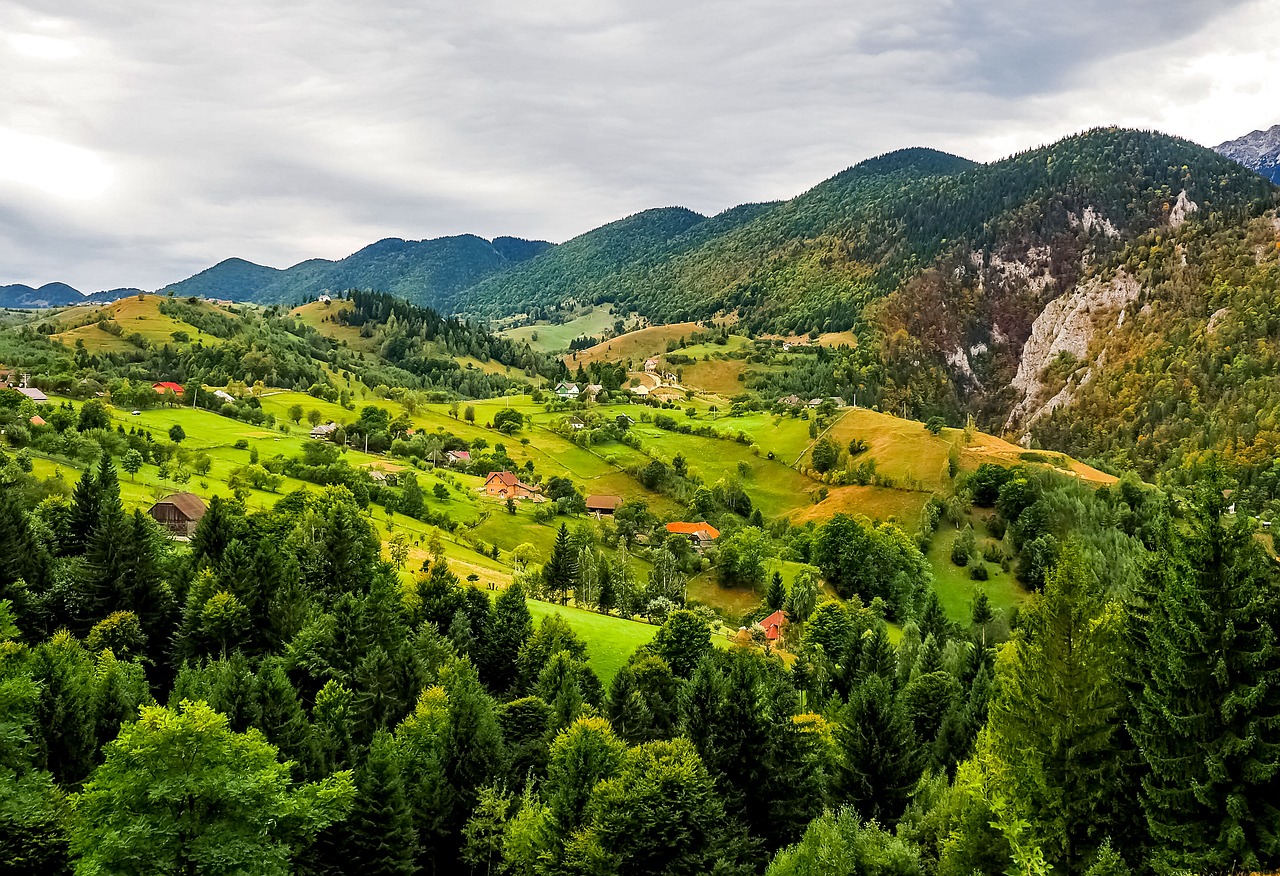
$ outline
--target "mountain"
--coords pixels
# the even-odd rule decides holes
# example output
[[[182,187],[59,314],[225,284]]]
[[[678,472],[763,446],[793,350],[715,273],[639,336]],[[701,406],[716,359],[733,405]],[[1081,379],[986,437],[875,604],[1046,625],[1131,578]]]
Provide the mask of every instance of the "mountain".
[[[54,282],[35,288],[22,284],[0,286],[0,308],[31,309],[58,307],[84,303],[99,303],[113,301],[142,291],[137,289],[114,289],[86,295],[65,283]]]
[[[1276,125],[1267,130],[1256,130],[1240,138],[1222,143],[1215,147],[1215,151],[1255,171],[1274,183],[1280,184],[1280,125]]]
[[[187,279],[160,289],[178,295],[272,303],[292,302],[323,292],[357,288],[384,291],[421,305],[438,307],[452,303],[461,292],[495,273],[503,272],[546,251],[552,244],[502,236],[490,242],[472,234],[418,241],[389,238],[376,242],[340,260],[311,259],[282,270],[232,257]]]
[[[584,233],[512,270],[484,280],[457,302],[457,309],[471,314],[493,316],[546,308],[568,300],[621,300],[624,286],[636,272],[676,256],[751,219],[773,205],[739,206],[710,219],[684,207],[667,207],[644,211]],[[669,313],[663,319],[674,319]]]

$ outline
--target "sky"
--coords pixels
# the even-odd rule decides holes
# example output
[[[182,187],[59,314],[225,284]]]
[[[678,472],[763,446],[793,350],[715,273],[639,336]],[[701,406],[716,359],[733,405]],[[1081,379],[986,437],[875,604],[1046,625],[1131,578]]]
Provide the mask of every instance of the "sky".
[[[0,0],[0,284],[66,282],[84,291],[127,286],[156,289],[232,256],[282,268],[311,257],[340,258],[384,236],[417,239],[464,233],[562,240],[643,209],[679,204],[709,215],[739,203],[789,198],[864,158],[904,146],[929,146],[986,162],[1097,125],[1155,128],[1210,146],[1280,121],[1280,4],[1272,0],[594,0],[361,0],[222,0],[212,3],[136,0],[17,3]]]

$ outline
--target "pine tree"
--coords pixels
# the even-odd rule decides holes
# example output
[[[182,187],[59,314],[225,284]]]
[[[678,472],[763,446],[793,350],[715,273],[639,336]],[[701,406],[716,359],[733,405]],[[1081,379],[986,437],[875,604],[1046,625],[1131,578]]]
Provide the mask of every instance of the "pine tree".
[[[285,669],[285,662],[280,658],[268,658],[263,661],[258,670],[258,688],[261,706],[261,718],[258,725],[268,740],[279,749],[282,756],[294,763],[293,772],[295,780],[301,780],[307,776],[318,775],[318,754],[311,726]]]
[[[910,727],[894,700],[890,684],[876,675],[871,675],[854,691],[835,734],[839,757],[832,783],[835,801],[854,806],[862,817],[875,820],[886,826],[894,824],[905,808],[912,788],[919,777],[917,743]]]
[[[506,693],[512,686],[516,678],[518,653],[532,635],[533,630],[532,617],[527,606],[523,586],[517,581],[500,594],[493,604],[487,640],[483,643],[483,651],[480,662],[482,676],[489,690],[498,695]]]
[[[32,606],[30,592],[43,593],[48,587],[50,571],[50,559],[32,532],[30,523],[20,504],[19,491],[0,486],[0,599],[11,600],[20,617],[25,617]]]
[[[1218,872],[1274,868],[1280,861],[1280,645],[1280,580],[1273,562],[1262,553],[1245,518],[1229,526],[1222,519],[1224,500],[1216,480],[1201,492],[1188,528],[1170,527],[1152,573],[1157,582],[1149,609],[1136,618],[1141,685],[1133,734],[1147,769],[1140,795],[1160,871]]]
[[[775,611],[783,607],[786,600],[786,591],[781,572],[774,571],[765,599],[766,604],[770,611]]]
[[[1120,798],[1122,754],[1117,733],[1126,703],[1119,676],[1122,654],[1120,634],[1122,614],[1118,604],[1104,602],[1095,591],[1080,547],[1068,544],[1039,594],[1035,594],[1023,610],[1019,630],[998,664],[998,697],[991,703],[988,730],[991,749],[1003,764],[1002,778],[1011,807],[1029,822],[1029,834],[1043,851],[1049,864],[1068,873],[1080,873],[1129,802]]]
[[[543,568],[543,575],[547,588],[555,598],[563,604],[567,604],[568,592],[572,586],[576,573],[576,563],[573,549],[570,543],[567,525],[561,523],[549,560]]]
[[[83,554],[88,547],[92,534],[98,523],[101,511],[101,502],[97,478],[92,470],[86,470],[78,480],[72,494],[72,504],[68,534],[70,539],[62,547],[66,554],[74,556]]]
[[[350,871],[371,876],[412,876],[416,871],[415,859],[418,852],[418,842],[402,779],[395,743],[389,734],[381,732],[373,738],[366,761],[356,772],[356,797],[345,828],[349,835],[345,860]]]

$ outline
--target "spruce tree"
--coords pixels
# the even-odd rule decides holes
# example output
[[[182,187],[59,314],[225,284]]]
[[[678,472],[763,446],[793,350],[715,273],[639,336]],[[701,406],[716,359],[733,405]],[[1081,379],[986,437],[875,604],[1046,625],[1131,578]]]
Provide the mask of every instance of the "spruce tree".
[[[101,510],[101,502],[97,479],[93,470],[87,469],[78,480],[72,494],[72,502],[67,543],[62,546],[64,553],[75,556],[84,554],[89,545],[92,534],[97,525]]]
[[[786,600],[786,592],[781,572],[775,571],[772,577],[766,596],[765,602],[770,611],[775,611],[783,607]]]
[[[533,632],[532,617],[527,606],[523,586],[517,581],[500,594],[494,602],[489,625],[489,634],[482,646],[480,669],[484,681],[489,690],[498,695],[506,693],[516,680],[518,654]]]
[[[559,530],[549,559],[543,570],[545,584],[552,596],[563,604],[567,603],[569,589],[572,587],[576,572],[576,561],[566,525],[562,523]]]
[[[1151,570],[1156,583],[1148,609],[1136,618],[1141,685],[1133,734],[1147,770],[1140,795],[1154,849],[1157,870],[1202,872],[1271,869],[1280,864],[1280,652],[1280,575],[1254,539],[1249,523],[1243,518],[1228,526],[1222,519],[1225,502],[1216,480],[1202,490],[1188,526],[1168,529],[1165,546]]]
[[[854,691],[835,734],[839,757],[832,783],[833,796],[836,802],[853,806],[863,818],[876,820],[886,827],[895,823],[904,810],[913,787],[920,775],[917,742],[907,721],[895,702],[890,684],[879,676],[871,675]]]
[[[348,842],[345,858],[349,871],[370,876],[412,876],[416,871],[415,859],[418,852],[418,841],[404,787],[395,742],[389,734],[381,732],[374,737],[366,760],[356,772],[356,797],[346,827]]]

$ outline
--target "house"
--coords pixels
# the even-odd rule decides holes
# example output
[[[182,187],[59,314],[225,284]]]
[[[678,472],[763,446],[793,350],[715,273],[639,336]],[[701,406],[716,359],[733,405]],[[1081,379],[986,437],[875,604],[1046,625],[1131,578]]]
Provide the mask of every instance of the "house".
[[[570,428],[575,431],[585,428],[587,424],[582,418],[574,414],[567,419],[567,423]]]
[[[829,397],[828,400],[832,402],[837,408],[842,408],[846,407],[846,401],[841,397],[835,396],[837,397]]]
[[[797,395],[793,394],[780,398],[777,402],[784,407],[795,407],[800,405],[802,401]]]
[[[823,400],[820,398],[813,398],[808,401],[807,406],[810,408],[816,408],[820,406]]]
[[[179,383],[169,381],[159,382],[153,384],[154,391],[158,394],[164,394],[167,392],[171,392],[179,396],[183,394],[183,388]]]
[[[562,399],[569,400],[577,399],[581,391],[578,385],[573,382],[561,381],[554,387],[554,393]]]
[[[657,372],[659,365],[659,357],[652,357],[647,359],[644,364],[644,370],[648,373],[653,373]]]
[[[214,391],[213,395],[217,398],[225,402],[233,403],[236,401],[235,397],[226,391],[220,389]]]
[[[191,536],[197,525],[207,511],[206,505],[196,494],[186,492],[171,495],[152,505],[147,513],[165,528],[171,535],[185,537]]]
[[[624,501],[622,497],[614,495],[591,495],[586,497],[585,503],[588,512],[600,516],[604,515],[612,516],[617,509],[623,505]]]
[[[705,522],[672,522],[665,525],[669,533],[685,535],[690,538],[694,545],[700,548],[717,539],[720,533],[716,528]]]
[[[310,433],[310,438],[318,440],[329,440],[339,427],[337,423],[331,422],[314,426]]]
[[[642,384],[631,388],[631,392],[635,395],[642,397],[646,397],[650,394],[650,390],[648,386]]]
[[[765,633],[766,639],[771,642],[776,641],[781,635],[788,622],[785,612],[780,608],[759,622]]]
[[[40,415],[36,415],[31,417],[29,421],[30,425],[35,426],[42,426],[46,425],[46,422]]]
[[[451,450],[446,452],[446,463],[451,467],[468,464],[472,461],[469,451],[463,450]]]
[[[33,401],[38,402],[47,402],[48,398],[46,394],[37,388],[29,387],[18,387],[16,390],[26,396]]]
[[[318,297],[318,301],[323,304],[331,304],[332,300],[331,296],[327,294],[322,294]]]
[[[524,483],[511,471],[490,472],[483,486],[485,494],[499,498],[523,499],[528,498],[541,501],[541,488]]]
[[[586,388],[586,393],[589,399],[594,401],[598,395],[603,391],[604,387],[600,384],[589,384]]]

